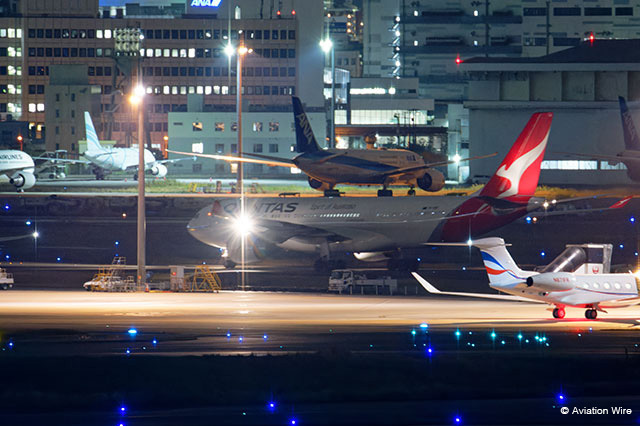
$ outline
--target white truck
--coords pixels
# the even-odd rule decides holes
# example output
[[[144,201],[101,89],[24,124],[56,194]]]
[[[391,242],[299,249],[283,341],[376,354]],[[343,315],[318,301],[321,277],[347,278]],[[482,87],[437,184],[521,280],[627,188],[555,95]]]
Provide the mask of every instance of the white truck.
[[[7,272],[5,268],[0,268],[0,289],[5,290],[12,288],[14,283],[14,279],[12,274]]]
[[[376,278],[368,278],[364,273],[346,269],[340,269],[338,270],[333,270],[329,278],[329,285],[328,290],[340,293],[347,291],[350,293],[359,290],[363,295],[366,287],[375,287],[375,295],[381,290],[387,288],[390,295],[397,291],[397,280],[388,276]]]

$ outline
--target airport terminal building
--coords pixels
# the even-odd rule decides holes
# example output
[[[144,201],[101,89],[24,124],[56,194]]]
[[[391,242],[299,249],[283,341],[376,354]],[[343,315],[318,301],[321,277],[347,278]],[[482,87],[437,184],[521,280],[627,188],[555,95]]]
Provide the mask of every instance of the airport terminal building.
[[[145,99],[146,142],[161,149],[168,133],[168,113],[187,111],[187,96],[202,95],[205,111],[235,112],[236,94],[236,60],[228,58],[224,51],[226,45],[243,43],[254,51],[245,58],[242,70],[245,102],[257,109],[286,108],[290,105],[290,96],[295,94],[311,107],[323,107],[322,74],[324,55],[318,45],[322,32],[322,2],[310,2],[296,11],[293,0],[284,0],[277,3],[252,0],[199,2],[151,1],[128,2],[115,0],[9,1],[0,3],[0,120],[14,119],[28,122],[32,139],[46,140],[46,150],[63,149],[77,152],[77,141],[84,138],[83,109],[102,114],[94,119],[101,139],[112,139],[127,145],[137,145],[137,116],[125,99],[136,79],[136,61],[122,52],[132,48],[122,41],[123,30],[139,29],[143,37],[137,50],[141,63],[142,75],[147,92]],[[86,77],[70,83],[66,95],[60,86],[57,91],[63,95],[53,103],[44,100],[49,87],[52,66],[85,65]],[[98,101],[81,101],[75,89],[79,85],[92,92]],[[58,84],[65,78],[56,78]]]

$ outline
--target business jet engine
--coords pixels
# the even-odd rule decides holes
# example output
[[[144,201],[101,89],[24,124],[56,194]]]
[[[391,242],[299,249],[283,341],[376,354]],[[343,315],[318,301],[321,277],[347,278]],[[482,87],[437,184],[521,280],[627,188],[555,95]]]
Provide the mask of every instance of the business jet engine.
[[[166,176],[168,171],[167,167],[165,165],[161,164],[158,163],[153,165],[150,170],[152,174],[153,175],[161,178]]]
[[[427,169],[422,177],[421,177],[416,180],[418,187],[425,191],[431,192],[435,192],[440,190],[444,187],[445,183],[445,179],[443,174],[437,170],[433,169]]]
[[[531,276],[526,279],[526,285],[529,287],[533,287],[545,291],[553,292],[554,291],[566,291],[574,288],[576,279],[573,274],[564,272],[557,272],[553,273],[542,273],[537,275]]]
[[[36,181],[36,178],[33,173],[28,172],[24,171],[21,171],[16,173],[10,177],[10,183],[15,186],[19,190],[28,189],[34,186]]]
[[[308,181],[308,182],[311,188],[312,188],[319,191],[327,191],[333,189],[332,185],[328,184],[328,183],[317,180],[309,176]]]

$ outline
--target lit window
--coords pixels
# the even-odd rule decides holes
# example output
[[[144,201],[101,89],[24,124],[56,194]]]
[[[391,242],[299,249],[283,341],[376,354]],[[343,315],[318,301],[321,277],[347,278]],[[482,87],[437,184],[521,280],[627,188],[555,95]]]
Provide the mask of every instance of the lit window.
[[[179,52],[179,57],[184,58],[188,57],[187,56],[187,49],[180,49]]]
[[[182,95],[186,95],[187,93],[187,87],[185,86],[180,86],[180,94]]]
[[[163,85],[163,94],[167,95],[170,94],[170,86],[165,85],[164,87]]]
[[[16,38],[22,38],[22,29],[17,29],[16,32]]]
[[[195,131],[201,131],[203,130],[203,126],[202,122],[193,122],[192,125],[192,130]]]
[[[205,86],[204,91],[205,95],[210,95],[212,92],[212,87],[210,86]]]
[[[216,122],[215,125],[215,130],[216,132],[220,132],[224,131],[225,126],[224,122]]]
[[[229,87],[227,86],[222,86],[222,90],[221,91],[222,95],[228,95],[229,93]]]
[[[195,86],[189,86],[188,89],[188,94],[195,94]]]
[[[270,122],[269,125],[269,131],[272,132],[278,132],[279,130],[279,122]]]
[[[98,29],[97,31],[96,29],[96,38],[100,38],[99,39],[103,38],[103,30]]]
[[[29,103],[28,106],[28,111],[31,112],[36,112],[36,104],[34,103]]]
[[[196,153],[203,153],[203,146],[204,148],[203,142],[198,142],[196,143],[192,143],[192,147],[191,152]]]
[[[254,122],[253,125],[253,131],[256,132],[262,132],[262,122]]]
[[[148,48],[150,49],[146,49],[146,57],[154,57],[154,49]]]
[[[178,57],[179,55],[179,50],[177,49],[171,49],[171,56],[174,57]]]
[[[217,95],[219,95],[221,92],[221,87],[217,85],[213,86],[213,93]]]
[[[166,48],[164,49],[163,50],[163,57],[170,57],[170,49]]]
[[[179,87],[177,86],[171,86],[171,94],[176,95],[179,93]]]
[[[191,58],[195,58],[195,48],[192,48],[188,49],[188,57]]]
[[[196,89],[196,93],[199,94],[203,94],[204,92],[204,87],[202,86],[197,86]]]
[[[163,56],[162,53],[162,49],[158,48],[156,48],[154,53],[155,57],[159,57]]]
[[[112,38],[112,31],[110,29],[106,29],[105,31],[104,29],[104,37],[105,39],[109,39]]]

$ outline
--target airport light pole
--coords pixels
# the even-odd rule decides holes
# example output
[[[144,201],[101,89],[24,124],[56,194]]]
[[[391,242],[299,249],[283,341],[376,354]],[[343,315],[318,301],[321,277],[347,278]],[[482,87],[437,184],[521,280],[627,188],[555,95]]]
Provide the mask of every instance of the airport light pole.
[[[335,50],[333,42],[328,37],[320,42],[320,45],[325,54],[330,52],[331,68],[331,96],[330,119],[330,139],[328,148],[334,148],[335,142]]]
[[[243,127],[242,122],[242,69],[243,59],[246,54],[252,52],[252,49],[247,48],[244,44],[239,44],[236,49],[230,42],[225,48],[225,52],[231,61],[232,55],[236,54],[237,62],[236,72],[237,76],[236,92],[237,126],[237,147],[239,160],[237,166],[237,179],[236,188],[240,193],[240,216],[241,220],[245,220],[246,216],[245,209],[244,178],[244,170],[242,158],[243,158],[242,131]],[[245,264],[245,248],[246,236],[244,231],[241,236],[241,289],[245,292],[245,274],[244,270]]]
[[[146,282],[146,227],[145,204],[145,162],[144,129],[143,106],[143,99],[145,91],[142,85],[141,73],[138,76],[138,84],[134,89],[129,99],[131,104],[137,109],[138,121],[138,148],[139,152],[138,175],[138,198],[137,221],[137,282],[140,286]]]

